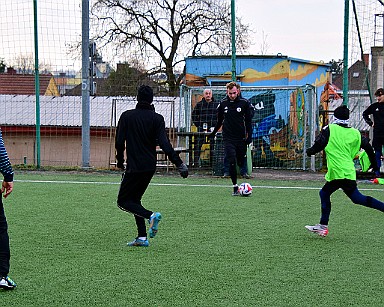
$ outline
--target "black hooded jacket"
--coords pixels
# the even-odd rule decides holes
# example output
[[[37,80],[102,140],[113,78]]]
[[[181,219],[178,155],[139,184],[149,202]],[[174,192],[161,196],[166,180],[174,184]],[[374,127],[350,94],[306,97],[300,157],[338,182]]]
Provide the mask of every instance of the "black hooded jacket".
[[[124,150],[126,150],[127,163],[126,172],[138,172],[155,171],[157,159],[156,146],[159,145],[160,147],[169,158],[170,161],[178,167],[183,163],[179,156],[174,150],[167,136],[165,128],[165,124],[163,116],[155,112],[153,106],[146,103],[138,103],[135,109],[123,112],[118,123],[115,142],[117,166],[123,165],[124,159]]]
[[[363,118],[368,125],[371,126],[374,124],[373,135],[375,137],[384,137],[384,103],[381,103],[377,102],[372,104],[363,112]],[[370,115],[373,115],[373,122],[370,116]]]
[[[217,122],[217,108],[219,104],[215,101],[213,97],[211,102],[207,102],[204,98],[200,101],[197,103],[192,112],[192,120],[194,124],[198,129],[198,131],[202,132],[203,130],[203,124],[206,123],[208,129],[212,127],[215,127]]]

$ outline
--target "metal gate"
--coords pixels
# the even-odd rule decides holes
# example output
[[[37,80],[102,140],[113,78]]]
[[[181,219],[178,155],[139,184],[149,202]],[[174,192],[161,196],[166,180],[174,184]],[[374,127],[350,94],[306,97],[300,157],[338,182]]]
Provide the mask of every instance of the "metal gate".
[[[312,170],[321,168],[322,160],[320,156],[308,158],[304,151],[313,143],[318,127],[319,120],[315,87],[311,85],[293,87],[241,87],[242,97],[248,99],[253,106],[255,111],[252,120],[252,168],[270,168]],[[189,148],[188,155],[194,155],[194,140],[197,130],[192,121],[191,115],[196,103],[202,99],[204,87],[194,87],[182,86],[181,91],[181,99],[184,109],[183,120],[178,123],[178,144]],[[223,151],[220,146],[215,146],[212,162],[213,173],[220,173],[220,164],[224,164]],[[220,102],[226,95],[226,89],[223,85],[219,87],[211,87],[214,99]],[[190,167],[202,167],[203,163],[197,165],[190,165]],[[194,161],[190,157],[189,162]],[[201,155],[200,160],[205,157]]]

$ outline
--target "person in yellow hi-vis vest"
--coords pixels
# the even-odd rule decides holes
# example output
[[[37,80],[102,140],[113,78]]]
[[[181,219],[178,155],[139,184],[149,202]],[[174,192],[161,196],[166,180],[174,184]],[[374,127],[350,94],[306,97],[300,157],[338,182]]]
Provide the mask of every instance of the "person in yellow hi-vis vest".
[[[328,224],[331,211],[331,195],[340,188],[351,199],[353,203],[376,209],[384,212],[384,203],[372,197],[361,194],[357,188],[356,177],[356,169],[353,161],[360,149],[364,149],[368,155],[371,162],[371,165],[374,171],[378,171],[378,168],[373,149],[369,142],[369,139],[362,136],[358,130],[349,126],[349,109],[344,105],[335,109],[333,123],[325,127],[317,137],[312,147],[308,148],[306,152],[309,157],[325,149],[328,172],[325,174],[326,183],[320,191],[321,211],[320,223],[313,226],[308,225],[304,227],[310,231],[324,237],[328,234]]]

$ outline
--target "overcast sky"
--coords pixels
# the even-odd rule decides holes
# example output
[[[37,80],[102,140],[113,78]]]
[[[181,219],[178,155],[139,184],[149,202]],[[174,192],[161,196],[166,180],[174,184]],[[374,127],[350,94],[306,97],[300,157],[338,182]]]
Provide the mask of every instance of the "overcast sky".
[[[235,0],[237,17],[242,17],[243,21],[252,25],[254,32],[251,38],[255,44],[251,47],[250,54],[261,54],[261,46],[263,34],[269,47],[266,53],[272,55],[280,53],[289,57],[307,60],[328,62],[333,59],[337,60],[343,58],[344,8],[344,1],[342,0],[267,0]]]
[[[254,55],[261,54],[273,55],[280,53],[289,57],[312,61],[322,61],[327,63],[333,59],[338,60],[343,58],[344,22],[344,0],[234,0],[236,5],[236,16],[242,18],[244,22],[251,26],[250,37],[251,46],[248,54]],[[72,60],[68,63],[51,58],[55,55],[65,59],[69,45],[77,41],[81,32],[81,0],[46,1],[38,1],[38,7],[40,12],[39,27],[44,30],[39,35],[39,49],[42,59],[46,59],[50,63],[56,63],[60,66],[71,68],[74,63],[76,67],[81,63],[79,59]],[[22,53],[28,53],[33,54],[33,4],[31,0],[15,0],[8,2],[0,11],[0,28],[2,29],[0,58],[8,59],[7,54],[13,56]],[[383,12],[383,8],[378,0],[356,0],[355,3],[362,3],[371,18],[374,13]],[[53,44],[61,46],[53,52],[47,44]],[[357,39],[350,39],[354,44],[358,55]],[[369,30],[363,32],[364,38],[369,38],[367,33],[373,33]],[[363,52],[367,52],[372,45],[370,41]],[[362,26],[367,20],[361,19],[360,22]],[[1,4],[6,0],[0,0]],[[372,27],[373,21],[370,21]]]

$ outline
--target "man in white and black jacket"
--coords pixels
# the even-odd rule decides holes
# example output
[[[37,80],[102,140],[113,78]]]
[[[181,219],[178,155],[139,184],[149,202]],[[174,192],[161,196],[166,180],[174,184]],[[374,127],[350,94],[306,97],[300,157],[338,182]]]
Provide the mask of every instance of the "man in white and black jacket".
[[[249,101],[239,96],[239,85],[235,82],[231,82],[226,85],[227,95],[220,103],[218,107],[218,120],[213,132],[208,136],[212,139],[222,126],[222,132],[225,156],[229,165],[229,172],[233,186],[233,191],[232,195],[235,196],[241,195],[238,190],[236,164],[241,168],[243,166],[246,155],[247,145],[252,143],[252,132],[251,119],[253,112],[253,107],[249,102]]]

